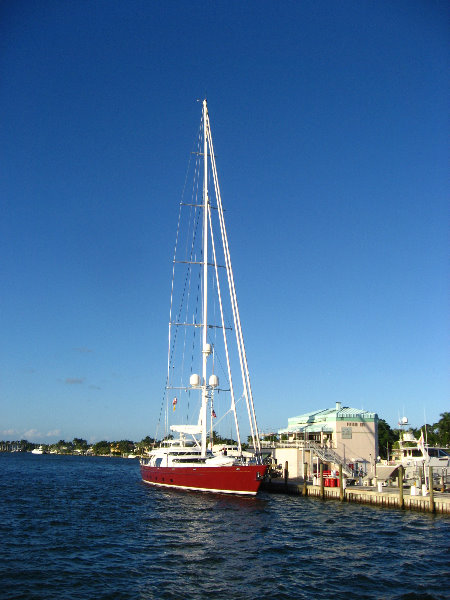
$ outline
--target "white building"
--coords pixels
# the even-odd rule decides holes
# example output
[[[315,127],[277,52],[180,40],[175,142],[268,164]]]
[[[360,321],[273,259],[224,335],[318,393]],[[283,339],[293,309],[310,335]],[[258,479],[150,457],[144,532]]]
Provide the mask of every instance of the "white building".
[[[321,461],[327,465],[328,470],[337,469],[341,463],[345,474],[350,475],[373,475],[375,461],[378,454],[378,414],[355,408],[343,407],[337,402],[335,408],[314,411],[288,419],[288,426],[278,432],[281,436],[281,441],[274,450],[274,457],[279,465],[288,462],[290,477],[296,477],[303,476],[303,465],[307,462],[309,474],[318,471],[318,466]]]

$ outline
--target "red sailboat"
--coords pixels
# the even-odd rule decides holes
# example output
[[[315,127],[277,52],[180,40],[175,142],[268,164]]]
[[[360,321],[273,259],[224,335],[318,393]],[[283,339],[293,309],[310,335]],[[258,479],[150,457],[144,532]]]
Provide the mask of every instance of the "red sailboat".
[[[165,439],[141,461],[142,480],[150,485],[233,494],[256,494],[267,469],[263,462],[234,280],[212,140],[207,104],[204,99],[198,150],[192,154],[195,158],[193,191],[190,199],[181,201],[174,256],[169,332],[168,366],[165,396]],[[237,440],[232,447],[233,451],[214,446],[215,430],[221,421],[226,428],[232,425]],[[241,444],[239,418],[246,411],[249,427],[249,441],[252,452],[244,451]],[[169,425],[169,414],[178,415],[178,410],[183,413],[182,423]],[[196,422],[190,422],[190,408],[197,408]],[[208,183],[212,179],[213,198],[209,195]],[[219,385],[219,370],[223,372],[224,385]],[[183,216],[187,211],[186,227],[182,228]],[[181,268],[181,285],[175,284]],[[171,403],[173,411],[169,411],[170,399],[176,393]],[[203,183],[198,182],[202,174]]]

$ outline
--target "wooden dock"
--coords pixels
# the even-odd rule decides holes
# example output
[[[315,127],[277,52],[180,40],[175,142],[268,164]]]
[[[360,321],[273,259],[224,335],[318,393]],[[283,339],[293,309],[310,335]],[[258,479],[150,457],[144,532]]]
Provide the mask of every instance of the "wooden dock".
[[[434,490],[432,496],[411,495],[409,488],[385,487],[381,493],[374,487],[350,486],[342,490],[338,487],[325,487],[308,483],[305,485],[302,479],[285,479],[280,478],[262,482],[261,490],[271,493],[282,493],[296,495],[305,495],[326,500],[334,500],[361,503],[376,506],[392,508],[399,508],[450,515],[450,493],[441,493]]]

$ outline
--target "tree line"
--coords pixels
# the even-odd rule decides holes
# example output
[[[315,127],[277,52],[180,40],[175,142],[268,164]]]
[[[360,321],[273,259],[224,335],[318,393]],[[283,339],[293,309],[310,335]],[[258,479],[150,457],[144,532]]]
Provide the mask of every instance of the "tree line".
[[[142,455],[148,452],[157,443],[151,436],[147,436],[139,442],[128,440],[112,441],[103,440],[91,445],[83,438],[75,438],[71,441],[61,440],[54,444],[41,444],[30,442],[26,440],[8,441],[0,441],[0,451],[15,451],[30,452],[34,449],[42,446],[43,452],[55,452],[59,454],[84,454],[122,456],[132,454]],[[446,448],[450,447],[450,412],[445,412],[440,415],[440,420],[433,424],[427,424],[419,428],[410,428],[417,440],[423,431],[425,439],[430,446],[436,446]],[[401,432],[401,428],[393,428],[383,419],[378,420],[378,438],[379,454],[381,458],[386,458],[398,444]],[[213,432],[213,444],[236,445],[236,440],[224,438]],[[279,441],[279,436],[271,434],[262,438],[271,441]],[[174,436],[169,435],[169,439]]]
[[[60,440],[53,444],[42,444],[30,442],[28,440],[0,441],[0,451],[7,451],[30,452],[35,449],[40,448],[46,453],[91,455],[102,456],[120,456],[132,454],[143,455],[160,442],[149,436],[147,436],[140,441],[136,442],[129,440],[111,441],[103,440],[93,444],[89,444],[84,438],[75,438],[71,441]],[[221,437],[213,433],[213,444],[235,445],[237,441],[230,439]],[[173,435],[169,435],[167,439],[173,439]]]
[[[111,441],[103,440],[93,444],[89,444],[84,438],[75,438],[71,441],[61,440],[52,444],[42,444],[30,442],[27,440],[0,441],[0,451],[7,451],[30,452],[35,449],[40,448],[46,453],[95,455],[113,455],[120,456],[132,454],[143,454],[153,447],[155,440],[148,435],[139,442],[129,440]]]

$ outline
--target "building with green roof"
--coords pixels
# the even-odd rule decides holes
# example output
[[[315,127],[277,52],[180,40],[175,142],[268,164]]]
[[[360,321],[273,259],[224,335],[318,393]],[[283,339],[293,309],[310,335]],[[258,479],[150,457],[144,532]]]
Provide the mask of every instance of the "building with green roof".
[[[303,466],[305,462],[310,464],[311,471],[316,469],[319,462],[326,463],[330,470],[336,468],[342,463],[344,471],[347,475],[364,474],[372,474],[376,458],[378,454],[378,417],[376,413],[360,409],[343,406],[338,401],[333,408],[312,411],[301,415],[289,418],[287,427],[278,431],[282,441],[279,448],[274,452],[278,462],[289,461],[290,465],[291,476],[298,476],[303,474]]]

